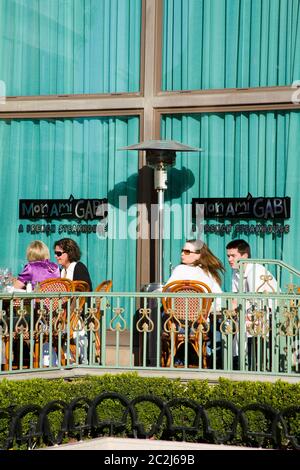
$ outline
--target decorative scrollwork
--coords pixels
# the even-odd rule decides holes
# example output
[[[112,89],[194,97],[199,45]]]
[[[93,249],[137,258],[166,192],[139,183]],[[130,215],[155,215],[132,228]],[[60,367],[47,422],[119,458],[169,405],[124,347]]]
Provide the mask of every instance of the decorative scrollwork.
[[[298,295],[299,297],[299,288],[297,285],[297,284],[290,283],[284,286],[287,288],[287,294]],[[299,302],[298,298],[294,299],[296,298],[290,300],[290,307],[295,307],[295,309],[298,305],[298,301]]]
[[[282,336],[294,337],[295,336],[299,333],[300,326],[300,322],[298,313],[298,309],[293,307],[291,308],[284,307],[284,309],[283,316],[287,319],[282,323],[280,323],[279,328],[279,334]]]
[[[76,332],[82,331],[84,329],[85,325],[84,321],[81,315],[82,309],[78,308],[75,308],[73,311],[71,319],[71,322],[73,327],[73,331]]]
[[[270,330],[269,321],[267,317],[266,319],[266,312],[262,310],[254,310],[251,312],[247,313],[246,328],[247,332],[252,336],[257,337],[255,336],[260,336],[264,337],[267,336]]]
[[[29,329],[27,320],[25,318],[28,312],[24,309],[18,309],[17,312],[17,314],[19,317],[16,323],[15,328],[15,332],[18,334],[23,334],[28,333]]]
[[[287,290],[287,294],[296,294],[295,289],[298,287],[297,284],[290,283],[286,285],[285,286]]]
[[[139,332],[146,332],[144,333],[152,332],[154,329],[154,324],[150,317],[151,312],[151,308],[140,308],[138,312],[142,315],[141,316],[136,324],[136,327]]]
[[[0,310],[0,336],[8,336],[8,326],[6,321],[4,317],[6,316],[6,312],[4,310]]]
[[[197,320],[192,323],[191,327],[191,331],[196,334],[198,332],[202,334],[203,335],[208,333],[210,329],[210,324],[205,317],[205,310],[204,313],[200,313]]]
[[[117,307],[112,309],[114,313],[114,315],[110,322],[110,329],[113,331],[124,331],[126,328],[126,322],[122,315],[125,310],[125,309],[121,307]],[[115,322],[115,328],[113,325]]]
[[[168,308],[166,312],[168,316],[168,317],[164,323],[163,326],[164,331],[169,334],[179,332],[182,327],[180,322],[176,316],[175,314],[175,310],[171,308],[169,310]]]
[[[275,292],[275,290],[274,288],[270,283],[271,280],[272,282],[273,276],[269,274],[264,274],[266,275],[261,275],[260,278],[263,281],[261,285],[260,284],[256,290],[256,292],[270,292],[270,288],[271,290],[271,292]],[[264,287],[265,285],[265,290],[260,290]],[[267,285],[269,288],[267,290]]]
[[[57,333],[66,331],[65,330],[66,321],[65,318],[65,310],[62,308],[56,308],[57,316],[54,322],[54,331]]]
[[[99,330],[100,326],[100,321],[97,317],[97,315],[98,309],[94,307],[91,307],[87,309],[88,316],[87,317],[87,330],[90,331],[95,332]],[[101,312],[100,310],[100,314],[101,316]]]
[[[257,402],[239,406],[228,400],[220,399],[207,401],[204,406],[194,400],[187,397],[176,397],[165,401],[151,393],[151,395],[139,395],[130,400],[128,397],[117,392],[104,392],[92,399],[85,397],[78,397],[70,402],[65,402],[61,400],[54,400],[41,407],[33,403],[16,408],[4,408],[0,410],[1,417],[8,421],[9,431],[9,437],[0,442],[1,450],[40,447],[60,444],[63,439],[77,439],[91,434],[95,437],[103,437],[104,431],[108,427],[112,436],[117,436],[121,433],[126,436],[144,439],[162,435],[161,439],[171,441],[175,444],[174,439],[182,441],[196,438],[198,442],[220,444],[236,443],[237,438],[245,445],[253,447],[282,449],[289,445],[292,449],[300,450],[299,436],[293,423],[299,414],[300,408],[297,404],[283,409],[278,410],[267,404]],[[221,430],[216,421],[210,417],[216,415],[225,415],[230,416],[226,430]],[[103,416],[99,413],[98,409],[105,409],[107,400],[121,410],[118,416],[108,411]],[[61,418],[59,427],[54,430],[49,418],[52,412],[60,413]],[[139,414],[149,407],[149,403],[153,412],[149,413],[149,424],[146,428]],[[263,424],[254,427],[249,425],[249,415],[259,422],[263,416]],[[80,409],[84,419],[78,423],[76,418]],[[78,450],[83,447],[78,442]],[[184,414],[187,419],[180,419]],[[24,426],[25,422],[30,424]]]
[[[49,331],[49,327],[47,319],[47,310],[43,308],[37,310],[38,315],[37,322],[36,320],[34,331],[36,334],[45,333]]]
[[[220,332],[225,335],[235,335],[237,334],[239,330],[238,323],[236,319],[236,314],[235,310],[226,309],[223,311],[224,317],[220,325]]]

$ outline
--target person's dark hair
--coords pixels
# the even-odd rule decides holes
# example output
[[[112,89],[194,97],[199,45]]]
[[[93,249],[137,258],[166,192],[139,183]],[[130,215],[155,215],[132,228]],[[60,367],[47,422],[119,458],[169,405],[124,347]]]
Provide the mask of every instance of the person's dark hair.
[[[200,253],[200,257],[194,264],[194,266],[200,266],[207,274],[210,273],[218,283],[220,286],[222,281],[221,275],[225,270],[225,269],[222,263],[212,252],[207,245],[200,240],[188,240],[185,242],[193,245],[195,252]]]
[[[250,259],[251,257],[251,251],[250,246],[245,240],[241,239],[235,239],[237,240],[233,240],[227,244],[226,249],[237,249],[238,251],[241,255],[247,254]]]
[[[68,254],[68,258],[70,262],[79,261],[81,256],[80,248],[79,247],[77,243],[73,240],[69,238],[64,238],[59,240],[54,243],[54,250],[58,245],[62,250],[62,251]]]

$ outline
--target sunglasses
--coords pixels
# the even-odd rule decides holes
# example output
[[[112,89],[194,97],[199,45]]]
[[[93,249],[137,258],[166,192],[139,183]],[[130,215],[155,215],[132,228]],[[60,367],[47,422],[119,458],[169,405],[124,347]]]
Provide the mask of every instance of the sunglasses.
[[[190,255],[192,253],[199,253],[199,251],[192,251],[187,249],[183,249],[180,251],[186,255]]]
[[[66,253],[61,251],[60,251],[56,251],[54,252],[55,256],[59,257],[63,255],[62,254]]]

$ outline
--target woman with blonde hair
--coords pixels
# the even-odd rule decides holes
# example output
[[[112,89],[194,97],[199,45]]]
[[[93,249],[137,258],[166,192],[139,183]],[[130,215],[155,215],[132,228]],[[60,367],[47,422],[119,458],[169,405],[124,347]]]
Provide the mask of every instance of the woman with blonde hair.
[[[14,288],[19,289],[24,289],[28,283],[31,283],[33,289],[37,283],[50,278],[60,278],[60,273],[58,265],[55,263],[50,261],[50,253],[48,248],[46,244],[38,240],[34,240],[36,241],[31,242],[27,248],[26,255],[28,262],[22,271],[14,282]]]

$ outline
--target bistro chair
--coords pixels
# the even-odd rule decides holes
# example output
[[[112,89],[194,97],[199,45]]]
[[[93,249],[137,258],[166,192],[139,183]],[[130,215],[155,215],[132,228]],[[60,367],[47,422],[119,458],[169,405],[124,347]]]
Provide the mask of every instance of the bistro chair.
[[[78,280],[73,280],[72,283],[74,288],[74,292],[89,292],[89,285],[86,281]]]
[[[163,321],[161,365],[164,367],[170,367],[171,363],[171,342],[174,337],[173,347],[174,360],[180,349],[185,346],[186,337],[185,339],[186,315],[188,315],[188,336],[187,341],[199,358],[200,355],[201,334],[202,336],[202,364],[203,368],[207,368],[207,344],[209,340],[208,334],[209,328],[209,314],[213,300],[212,298],[174,298],[166,297],[161,299],[166,319]],[[170,283],[164,286],[162,292],[176,293],[180,292],[185,293],[211,293],[210,288],[204,283],[199,281],[179,280]]]
[[[61,300],[62,308],[67,299],[59,297],[50,299],[50,298],[41,299],[37,298],[34,301],[34,323],[33,327],[34,341],[34,347],[33,364],[34,368],[38,368],[40,365],[40,348],[43,347],[40,343],[40,338],[43,337],[47,338],[50,325],[49,324],[49,319],[50,307],[52,304],[53,320],[53,330],[55,335],[55,313],[59,305],[59,300]],[[72,282],[66,279],[56,278],[51,278],[38,283],[35,289],[36,293],[41,292],[65,292],[72,291]],[[23,344],[28,346],[28,342],[30,339],[29,325],[27,324],[24,331],[24,320],[19,327],[20,318],[14,327],[13,340],[13,349],[14,353],[13,366],[14,369],[21,367],[19,361],[20,359],[19,351],[21,347],[20,340],[19,341],[20,329],[23,334]],[[31,300],[13,299],[13,305],[16,316],[21,307],[29,312]],[[6,369],[8,368],[9,360],[9,352],[10,346],[8,336],[5,340],[5,355],[6,363],[4,367]],[[26,368],[29,366],[23,363],[22,367]],[[28,362],[28,359],[22,358],[27,362]],[[64,322],[65,320],[65,311],[64,313]]]
[[[40,364],[40,354],[41,346],[40,339],[43,334],[44,336],[43,330],[48,331],[50,327],[49,321],[49,317],[51,309],[53,314],[52,322],[53,332],[53,336],[57,339],[60,331],[63,331],[67,320],[67,311],[66,309],[68,298],[61,295],[62,293],[73,292],[74,289],[72,281],[64,278],[52,278],[40,282],[38,291],[39,293],[48,292],[55,292],[61,294],[57,297],[40,299],[36,298],[36,312],[38,316],[36,321],[34,330],[35,334],[34,367],[38,368]],[[62,365],[65,365],[65,356],[62,347]],[[62,310],[63,311],[58,312],[60,305]],[[46,340],[48,336],[48,333],[46,333]],[[54,346],[58,349],[58,345]]]
[[[95,331],[95,349],[96,361],[100,363],[101,357],[101,348],[100,329],[99,329]],[[112,280],[106,280],[102,282],[96,287],[95,292],[109,292],[111,289],[113,284]],[[102,312],[101,307],[102,297],[97,297],[95,300],[95,307],[96,309],[95,316],[99,323],[100,326],[101,324],[101,320]]]
[[[72,361],[76,362],[76,344],[75,340],[76,336],[76,332],[80,329],[80,323],[84,324],[83,318],[83,309],[86,302],[86,297],[77,297],[75,294],[72,298],[71,303],[70,328],[70,350]],[[89,285],[86,281],[76,280],[72,282],[73,290],[76,294],[76,292],[89,292],[90,290]],[[84,325],[81,329],[82,330],[84,329]]]
[[[111,290],[112,284],[112,280],[106,280],[102,282],[96,287],[95,292],[107,292]]]
[[[42,293],[43,292],[56,292],[60,294],[66,292],[71,292],[74,290],[73,286],[73,282],[68,279],[64,278],[50,278],[39,283],[38,292]],[[43,304],[49,311],[52,301],[52,310],[54,311],[58,308],[60,299],[64,304],[67,300],[67,297],[62,297],[59,294],[59,297],[39,299],[39,301],[43,300]]]

